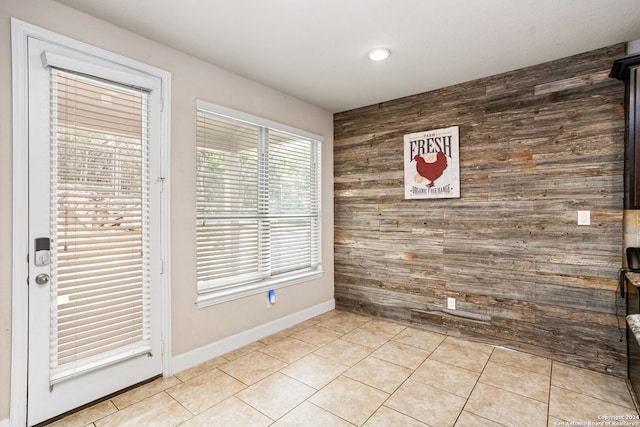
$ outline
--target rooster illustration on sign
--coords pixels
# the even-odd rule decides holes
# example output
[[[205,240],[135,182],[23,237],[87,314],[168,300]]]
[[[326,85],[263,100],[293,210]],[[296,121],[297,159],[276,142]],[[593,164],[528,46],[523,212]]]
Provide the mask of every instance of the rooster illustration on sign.
[[[446,155],[441,151],[436,154],[434,161],[428,162],[425,159],[422,155],[415,155],[413,159],[416,161],[416,169],[418,173],[414,179],[417,182],[422,182],[423,178],[429,181],[428,186],[430,188],[434,186],[434,181],[441,177],[448,165]]]

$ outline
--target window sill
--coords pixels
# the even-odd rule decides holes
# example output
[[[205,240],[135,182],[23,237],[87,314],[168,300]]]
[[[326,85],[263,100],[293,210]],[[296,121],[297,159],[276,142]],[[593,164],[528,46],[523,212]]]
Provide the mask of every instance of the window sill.
[[[204,292],[198,295],[195,302],[198,308],[203,308],[214,305],[265,292],[321,278],[325,273],[321,270],[313,270],[293,275],[287,275],[283,277],[272,278],[267,280],[221,289],[216,289]]]

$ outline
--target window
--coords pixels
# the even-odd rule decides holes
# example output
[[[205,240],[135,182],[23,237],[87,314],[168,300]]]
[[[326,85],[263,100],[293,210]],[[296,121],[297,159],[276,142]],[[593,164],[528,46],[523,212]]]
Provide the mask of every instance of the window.
[[[149,181],[147,172],[149,168],[148,95],[146,91],[73,74],[52,68],[51,143],[51,179],[56,181],[51,187],[51,235],[57,243],[52,249],[56,279],[51,289],[58,305],[54,309],[56,323],[51,331],[51,383],[120,359],[151,352],[149,307],[150,303],[149,246]]]
[[[197,260],[198,306],[205,306],[320,277],[322,273],[320,251],[320,137],[312,134],[204,102],[197,101],[196,181]]]

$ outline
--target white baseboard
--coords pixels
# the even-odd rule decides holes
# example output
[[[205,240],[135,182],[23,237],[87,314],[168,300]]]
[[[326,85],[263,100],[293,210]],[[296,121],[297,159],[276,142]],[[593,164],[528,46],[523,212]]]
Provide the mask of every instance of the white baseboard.
[[[0,427],[10,427],[11,423],[10,424],[10,419],[3,419],[5,420],[0,420]]]
[[[237,334],[212,343],[191,351],[172,357],[170,375],[184,370],[249,344],[265,337],[286,329],[311,318],[332,310],[335,308],[335,300],[332,299],[325,302],[306,309]],[[1,423],[0,427],[4,427]]]

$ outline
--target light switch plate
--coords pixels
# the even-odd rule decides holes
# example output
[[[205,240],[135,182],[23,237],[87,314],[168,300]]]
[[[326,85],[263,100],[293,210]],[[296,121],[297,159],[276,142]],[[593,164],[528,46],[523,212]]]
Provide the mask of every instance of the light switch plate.
[[[590,211],[578,211],[578,225],[590,225]]]
[[[456,299],[451,297],[448,297],[447,300],[447,308],[451,310],[455,310],[456,308]]]

